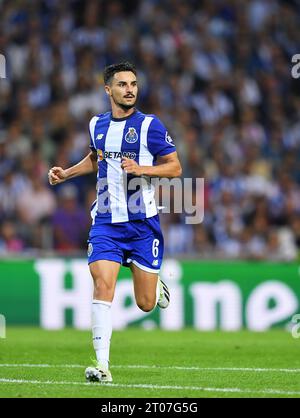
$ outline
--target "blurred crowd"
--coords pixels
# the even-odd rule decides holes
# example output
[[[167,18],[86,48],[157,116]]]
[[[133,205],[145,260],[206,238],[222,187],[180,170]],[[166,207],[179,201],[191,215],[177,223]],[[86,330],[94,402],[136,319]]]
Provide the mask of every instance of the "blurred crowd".
[[[109,106],[103,87],[102,70],[107,65],[125,60],[136,63],[140,90],[138,104],[139,110],[159,116],[174,138],[183,168],[183,177],[205,179],[205,214],[203,222],[197,225],[185,225],[184,214],[161,215],[167,254],[193,256],[200,258],[233,258],[291,261],[300,256],[300,80],[291,76],[291,57],[300,52],[300,1],[260,0],[133,0],[126,2],[118,0],[0,0],[0,53],[6,57],[7,79],[0,79],[0,254],[8,254],[57,251],[72,254],[84,252],[90,221],[89,208],[95,197],[95,174],[78,178],[52,189],[47,182],[47,171],[54,165],[66,168],[87,155],[89,142],[88,123],[93,115],[108,110]]]

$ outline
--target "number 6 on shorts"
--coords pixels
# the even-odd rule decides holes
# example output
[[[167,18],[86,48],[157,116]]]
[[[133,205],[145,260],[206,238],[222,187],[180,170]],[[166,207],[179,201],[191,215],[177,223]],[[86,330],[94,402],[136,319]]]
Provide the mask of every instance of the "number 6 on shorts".
[[[158,239],[154,239],[153,242],[152,249],[152,253],[154,258],[157,258],[158,256],[159,249],[158,248],[159,244],[159,240]]]

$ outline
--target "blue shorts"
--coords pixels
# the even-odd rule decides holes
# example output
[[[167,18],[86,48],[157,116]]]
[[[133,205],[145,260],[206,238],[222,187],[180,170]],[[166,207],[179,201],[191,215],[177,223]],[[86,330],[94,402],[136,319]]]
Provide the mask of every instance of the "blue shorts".
[[[109,224],[97,224],[97,220],[91,228],[88,243],[88,264],[98,260],[108,260],[117,262],[128,267],[131,262],[143,270],[153,273],[158,273],[160,269],[163,257],[164,245],[163,236],[160,228],[159,215],[141,220],[134,220],[134,221]]]

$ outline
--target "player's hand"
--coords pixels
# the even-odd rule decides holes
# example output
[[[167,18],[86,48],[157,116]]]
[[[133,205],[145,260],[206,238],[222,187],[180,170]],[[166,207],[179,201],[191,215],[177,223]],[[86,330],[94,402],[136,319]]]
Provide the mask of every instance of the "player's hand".
[[[63,182],[67,179],[67,176],[65,170],[60,167],[53,167],[49,170],[48,175],[48,177],[50,185],[55,185],[59,184]]]
[[[132,174],[136,176],[140,176],[142,175],[142,171],[141,167],[137,164],[135,160],[125,157],[123,157],[122,160],[121,166],[127,174]]]

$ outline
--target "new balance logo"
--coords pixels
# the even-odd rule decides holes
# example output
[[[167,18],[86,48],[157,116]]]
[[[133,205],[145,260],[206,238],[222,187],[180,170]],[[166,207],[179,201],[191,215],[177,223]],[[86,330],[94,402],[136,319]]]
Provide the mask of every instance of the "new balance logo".
[[[96,138],[97,140],[101,140],[103,138],[104,134],[98,134]]]
[[[158,260],[154,260],[152,263],[153,266],[157,266],[158,264]]]

